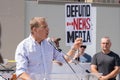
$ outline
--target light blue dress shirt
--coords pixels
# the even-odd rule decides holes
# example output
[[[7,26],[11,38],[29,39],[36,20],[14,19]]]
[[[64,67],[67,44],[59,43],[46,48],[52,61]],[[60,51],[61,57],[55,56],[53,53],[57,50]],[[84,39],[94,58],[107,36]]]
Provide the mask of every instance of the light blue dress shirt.
[[[40,44],[36,42],[32,36],[30,34],[30,36],[22,41],[17,47],[15,55],[16,65],[16,74],[19,75],[24,72],[26,72],[30,75],[34,75],[38,74],[40,75],[40,79],[38,80],[44,80],[44,77],[49,78],[46,80],[50,80],[49,75],[50,73],[51,75],[52,67],[52,61],[53,59],[63,62],[65,62],[63,58],[63,54],[57,51],[47,40],[48,39],[43,40]]]

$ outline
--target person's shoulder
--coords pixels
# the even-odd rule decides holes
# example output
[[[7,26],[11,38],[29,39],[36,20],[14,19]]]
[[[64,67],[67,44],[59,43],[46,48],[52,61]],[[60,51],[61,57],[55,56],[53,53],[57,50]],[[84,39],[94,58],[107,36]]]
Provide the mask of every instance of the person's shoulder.
[[[115,56],[120,56],[118,54],[112,51],[110,53]]]
[[[114,52],[115,51],[110,51],[110,53],[114,54],[118,54]]]
[[[84,55],[87,59],[88,57],[90,61],[88,62],[91,62],[92,56],[90,54],[86,53]]]
[[[20,46],[24,46],[28,44],[30,44],[30,38],[28,37],[24,39],[17,45]]]
[[[99,57],[100,56],[102,52],[101,51],[96,53],[92,56],[95,57]]]
[[[84,55],[92,57],[91,56],[91,55],[87,53],[86,53]]]
[[[94,54],[95,55],[100,55],[102,52],[101,51]]]
[[[52,43],[51,39],[50,41],[49,38],[47,38],[42,41],[42,42],[44,45],[45,46],[49,48],[54,48],[55,45],[53,41]]]
[[[45,43],[49,45],[52,45],[53,42],[52,41],[50,38],[47,38],[43,40],[43,43]]]

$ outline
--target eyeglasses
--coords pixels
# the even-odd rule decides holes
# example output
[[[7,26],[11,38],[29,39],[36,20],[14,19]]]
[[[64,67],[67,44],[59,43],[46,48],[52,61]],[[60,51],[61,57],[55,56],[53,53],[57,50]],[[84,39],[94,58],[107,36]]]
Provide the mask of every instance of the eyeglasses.
[[[85,45],[81,45],[80,48],[86,48],[86,46]]]

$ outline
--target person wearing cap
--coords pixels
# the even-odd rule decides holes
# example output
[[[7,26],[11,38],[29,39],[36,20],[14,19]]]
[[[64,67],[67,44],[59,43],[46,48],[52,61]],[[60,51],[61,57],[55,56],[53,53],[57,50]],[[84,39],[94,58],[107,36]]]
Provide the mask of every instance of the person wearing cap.
[[[70,63],[75,61],[74,60],[78,62],[85,63],[90,63],[92,59],[92,58],[89,54],[85,53],[85,49],[88,47],[85,45],[81,45],[75,55],[73,59],[73,60],[70,61]]]

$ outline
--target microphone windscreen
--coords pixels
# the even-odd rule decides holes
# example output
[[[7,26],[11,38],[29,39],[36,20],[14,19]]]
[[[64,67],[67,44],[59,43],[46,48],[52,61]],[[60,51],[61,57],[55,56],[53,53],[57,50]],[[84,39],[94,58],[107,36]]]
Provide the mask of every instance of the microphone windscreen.
[[[53,41],[48,37],[47,40],[49,42]]]
[[[56,47],[55,43],[51,40],[52,39],[48,37],[47,40],[52,46]]]

